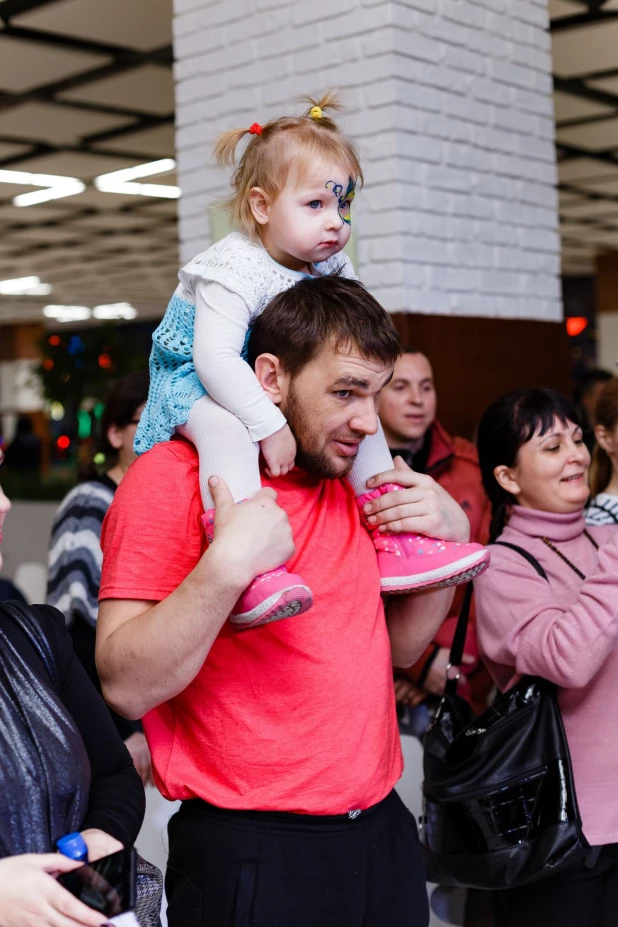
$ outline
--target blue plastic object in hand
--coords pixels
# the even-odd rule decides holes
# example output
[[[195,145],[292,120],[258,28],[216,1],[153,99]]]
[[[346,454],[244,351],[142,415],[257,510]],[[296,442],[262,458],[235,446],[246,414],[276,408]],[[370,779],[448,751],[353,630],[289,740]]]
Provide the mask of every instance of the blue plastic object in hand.
[[[70,858],[84,863],[88,863],[88,848],[80,832],[76,832],[67,835],[59,839],[56,844],[58,851],[62,854]]]

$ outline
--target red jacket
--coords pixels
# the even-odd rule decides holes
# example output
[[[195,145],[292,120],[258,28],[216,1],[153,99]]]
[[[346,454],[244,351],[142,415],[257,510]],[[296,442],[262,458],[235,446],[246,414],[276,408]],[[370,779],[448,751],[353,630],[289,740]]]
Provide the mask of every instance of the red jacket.
[[[471,540],[486,544],[489,536],[490,504],[483,489],[477,453],[473,443],[459,437],[450,438],[438,421],[434,421],[429,431],[430,443],[425,472],[436,480],[463,508],[470,522]],[[477,642],[473,606],[471,613],[465,649],[466,653],[477,658],[476,663],[466,665],[463,670],[468,685],[460,684],[460,693],[469,698],[477,710],[482,709],[491,686],[489,674],[480,662]],[[440,647],[451,647],[465,586],[459,586],[450,613],[438,631],[434,643],[430,645],[414,666],[403,671],[413,682],[417,681],[429,656],[434,652],[434,644]]]

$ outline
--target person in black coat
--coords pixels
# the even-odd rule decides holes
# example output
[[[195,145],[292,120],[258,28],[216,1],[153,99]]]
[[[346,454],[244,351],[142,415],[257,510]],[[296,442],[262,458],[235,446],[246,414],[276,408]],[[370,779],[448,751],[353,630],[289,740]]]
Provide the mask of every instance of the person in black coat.
[[[105,706],[75,655],[61,613],[51,606],[28,606],[16,600],[0,603],[0,755],[4,758],[0,767],[0,924],[15,927],[100,927],[103,917],[72,897],[53,877],[80,864],[54,853],[56,841],[67,833],[79,829],[88,847],[90,862],[134,843],[144,817],[145,800],[142,782]],[[10,504],[0,487],[0,531]]]

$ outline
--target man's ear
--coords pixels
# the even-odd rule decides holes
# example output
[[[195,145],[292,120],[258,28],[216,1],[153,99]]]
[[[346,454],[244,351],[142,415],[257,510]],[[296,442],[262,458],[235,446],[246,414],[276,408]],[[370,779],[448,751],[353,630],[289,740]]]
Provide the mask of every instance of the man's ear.
[[[500,487],[513,496],[517,496],[521,492],[521,488],[514,475],[512,470],[504,465],[500,465],[493,470],[494,476]]]
[[[283,371],[278,357],[272,354],[264,353],[257,357],[255,363],[255,374],[260,384],[273,403],[280,404],[284,396],[285,387],[287,382],[287,376]]]
[[[262,188],[254,187],[248,192],[249,204],[254,218],[257,223],[261,225],[266,225],[269,220],[269,214],[272,201]]]

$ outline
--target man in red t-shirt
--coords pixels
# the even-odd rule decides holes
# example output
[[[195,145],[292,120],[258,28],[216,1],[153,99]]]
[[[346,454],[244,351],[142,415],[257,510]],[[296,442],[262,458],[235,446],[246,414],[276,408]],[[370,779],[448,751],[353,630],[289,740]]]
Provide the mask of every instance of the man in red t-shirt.
[[[377,430],[377,402],[399,352],[396,333],[387,314],[357,281],[312,277],[276,297],[255,322],[248,352],[260,385],[284,413],[298,443],[297,468],[285,477],[263,481],[267,488],[240,506],[234,505],[222,479],[210,478],[216,505],[215,538],[207,551],[202,532],[197,452],[181,438],[157,446],[133,465],[116,493],[101,535],[104,557],[96,658],[106,698],[117,711],[143,721],[151,752],[155,782],[166,797],[184,801],[169,826],[170,852],[166,882],[169,927],[260,925],[272,927],[427,927],[428,909],[415,822],[392,789],[402,772],[391,665],[411,665],[433,638],[450,605],[452,593],[445,589],[393,598],[384,613],[373,541],[361,524],[352,490],[345,480],[363,438]],[[380,475],[372,485],[396,482],[404,486],[373,501],[374,523],[465,543],[470,529],[463,511],[430,477],[415,474],[399,459],[396,469]],[[254,577],[285,562],[313,589],[314,605],[305,615],[242,631],[225,621],[241,592]]]

